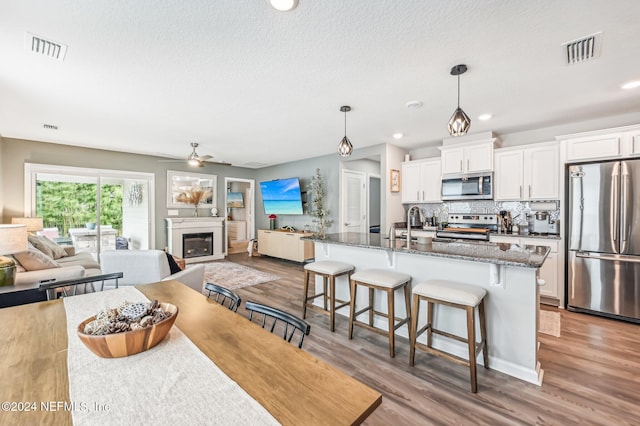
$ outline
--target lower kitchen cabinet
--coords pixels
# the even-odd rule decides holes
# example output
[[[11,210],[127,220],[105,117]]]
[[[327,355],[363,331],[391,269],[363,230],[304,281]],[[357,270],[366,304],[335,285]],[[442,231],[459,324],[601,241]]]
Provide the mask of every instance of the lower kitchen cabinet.
[[[550,247],[550,251],[543,265],[539,271],[539,277],[545,281],[545,285],[540,287],[540,295],[549,298],[553,298],[556,306],[555,298],[559,300],[558,283],[561,282],[558,277],[559,273],[559,259],[558,255],[559,241],[555,240],[540,238],[520,238],[519,236],[495,235],[490,235],[490,242],[545,246]]]

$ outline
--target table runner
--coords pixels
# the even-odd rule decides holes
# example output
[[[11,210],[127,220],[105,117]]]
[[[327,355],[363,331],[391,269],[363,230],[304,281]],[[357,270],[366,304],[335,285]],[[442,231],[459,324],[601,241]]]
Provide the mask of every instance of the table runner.
[[[67,317],[69,390],[74,425],[111,424],[156,424],[259,425],[279,424],[270,413],[227,376],[174,325],[165,339],[155,347],[139,354],[122,358],[101,358],[92,353],[79,339],[76,332],[79,323],[106,307],[115,307],[124,301],[136,302],[149,300],[134,287],[121,287],[120,289],[63,298]]]

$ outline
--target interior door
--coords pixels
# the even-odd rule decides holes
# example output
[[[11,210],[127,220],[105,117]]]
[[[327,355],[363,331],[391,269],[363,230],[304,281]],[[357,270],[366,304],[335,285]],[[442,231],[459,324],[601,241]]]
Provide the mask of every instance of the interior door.
[[[366,186],[364,173],[355,171],[343,170],[342,177],[342,215],[341,232],[366,232],[366,194],[365,190]]]

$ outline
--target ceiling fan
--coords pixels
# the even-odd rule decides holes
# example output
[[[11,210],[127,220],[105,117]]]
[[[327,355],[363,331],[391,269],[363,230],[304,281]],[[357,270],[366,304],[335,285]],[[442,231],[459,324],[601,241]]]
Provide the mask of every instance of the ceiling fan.
[[[200,155],[196,152],[196,148],[200,145],[198,143],[192,142],[190,144],[193,149],[191,153],[186,159],[187,163],[191,166],[196,167],[203,167],[205,161],[215,158],[210,155]],[[220,161],[211,161],[214,163],[224,165],[231,165],[231,163]],[[185,160],[179,160],[160,160],[166,162],[181,162]]]

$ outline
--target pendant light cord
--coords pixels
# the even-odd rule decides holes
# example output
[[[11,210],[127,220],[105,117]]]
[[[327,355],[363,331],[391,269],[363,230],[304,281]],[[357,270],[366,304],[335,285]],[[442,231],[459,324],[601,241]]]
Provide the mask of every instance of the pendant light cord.
[[[345,126],[345,138],[346,136],[346,116],[347,112],[345,109],[344,115],[344,119],[345,123],[344,128]]]
[[[460,74],[458,74],[458,103],[458,107],[459,109],[460,101]]]

